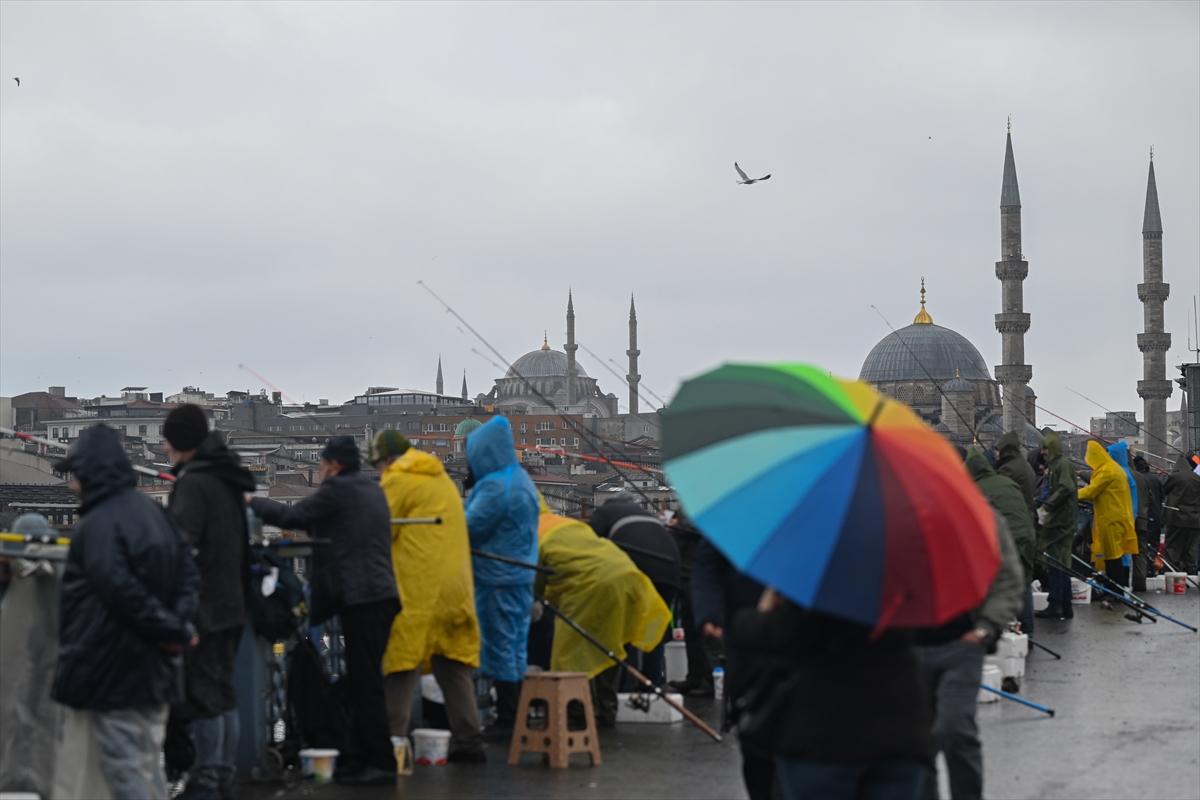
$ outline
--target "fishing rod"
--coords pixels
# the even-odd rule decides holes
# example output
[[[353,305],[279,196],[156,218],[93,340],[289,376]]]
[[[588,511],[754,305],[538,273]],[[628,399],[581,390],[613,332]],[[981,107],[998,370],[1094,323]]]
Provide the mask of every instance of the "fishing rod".
[[[627,388],[634,388],[631,381],[626,377],[621,375],[609,366],[598,356],[585,345],[580,342],[575,342],[581,347],[601,365],[620,380],[627,385]],[[653,407],[653,404],[641,393],[640,386],[635,391],[640,399],[645,402],[649,406]],[[660,401],[661,405],[666,405],[657,395],[653,395]],[[641,416],[641,413],[636,416]]]
[[[1160,617],[1183,627],[1195,633],[1200,632],[1197,628],[1187,624],[1149,606],[1139,599],[1138,603],[1131,601],[1124,596],[1113,591],[1092,581],[1077,571],[1045,553],[1041,553],[1043,563],[1068,574],[1109,595],[1130,608],[1139,616],[1148,615],[1151,621],[1156,622],[1155,617]],[[1127,615],[1132,621],[1140,622],[1140,619],[1135,619]]]
[[[514,445],[517,449],[530,451],[609,464],[634,469],[653,474],[665,474],[665,471],[627,462],[611,461],[600,457],[596,457],[562,451],[545,447],[525,445]]]
[[[1083,566],[1089,575],[1096,580],[1107,584],[1119,591],[1133,602],[1139,604],[1149,607],[1144,600],[1136,595],[1127,588],[1119,584],[1074,553],[1071,556],[1073,560]]]
[[[1170,443],[1146,430],[1145,425],[1137,422],[1136,418],[1131,422],[1139,432],[1163,444],[1169,449],[1175,449]],[[1100,408],[1109,414],[1116,414],[1109,409],[1098,402],[1075,390],[1068,386],[1063,386],[1069,391],[1084,399]],[[1146,452],[1142,454],[1169,463],[1173,463],[1167,456],[1160,456]]]
[[[496,554],[486,552],[475,548],[470,548],[473,555],[509,564],[545,574],[550,575],[555,575],[555,570],[551,568]]]
[[[1054,651],[1036,642],[1030,637],[1027,642],[1032,646],[1042,650],[1059,660],[1062,660],[1062,656]]]
[[[419,524],[426,525],[441,525],[443,521],[441,517],[431,517],[427,518],[391,518],[389,522],[393,525],[415,525]]]
[[[1006,699],[1014,701],[1047,714],[1051,717],[1055,716],[1055,710],[1025,699],[1018,696],[990,686],[981,683],[980,688],[981,688],[996,694]]]
[[[1168,559],[1165,554],[1157,551],[1148,543],[1143,543],[1143,546],[1147,547],[1156,557],[1161,559],[1164,564],[1173,572],[1179,573],[1183,572],[1170,561]],[[1191,576],[1184,571],[1185,580],[1200,589],[1200,587]]]
[[[43,445],[66,451],[69,449],[61,443],[4,427],[0,427],[0,434],[11,436],[20,440]],[[135,464],[130,465],[137,472],[173,483],[177,479],[174,475],[147,467]]]
[[[294,406],[299,406],[298,413],[302,414],[318,424],[324,431],[332,437],[340,435],[335,430],[330,428],[326,423],[317,416],[304,409],[302,404],[299,404],[293,399],[254,370],[243,363],[239,363],[238,367],[252,375],[273,391],[278,392],[282,398]]]
[[[542,598],[538,598],[544,607],[558,617],[585,639],[618,665],[624,668],[641,686],[679,712],[716,742],[723,741],[722,736],[681,704],[672,699],[662,687],[656,684],[598,640],[555,606]]]

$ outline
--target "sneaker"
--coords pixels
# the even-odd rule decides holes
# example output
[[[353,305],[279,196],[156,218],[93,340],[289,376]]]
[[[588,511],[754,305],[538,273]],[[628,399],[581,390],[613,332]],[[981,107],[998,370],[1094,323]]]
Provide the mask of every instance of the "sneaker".
[[[1001,687],[1002,690],[1011,694],[1018,694],[1020,690],[1020,686],[1018,681],[1015,676],[1008,676],[1003,679]]]
[[[1068,604],[1062,608],[1062,619],[1071,619],[1075,616],[1072,604]]]
[[[1046,619],[1063,619],[1065,616],[1064,610],[1061,606],[1051,605],[1044,609],[1035,612],[1034,614],[1035,618]]]
[[[448,760],[451,763],[486,763],[487,759],[486,754],[482,747],[474,748],[454,748],[449,751]]]
[[[688,680],[677,680],[668,682],[668,687],[672,690],[679,693],[685,694],[693,689],[697,687],[697,685]]]

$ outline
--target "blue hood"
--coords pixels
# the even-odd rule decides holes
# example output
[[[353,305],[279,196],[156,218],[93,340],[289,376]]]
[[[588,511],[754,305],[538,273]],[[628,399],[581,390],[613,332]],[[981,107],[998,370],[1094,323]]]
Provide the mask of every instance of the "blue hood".
[[[1133,478],[1129,464],[1128,449],[1128,445],[1124,442],[1119,442],[1110,446],[1107,450],[1109,454],[1122,468],[1126,474],[1131,494],[1133,512],[1136,518],[1138,511],[1138,494],[1135,482]]]
[[[474,476],[477,481],[489,475],[518,464],[511,425],[505,417],[495,417],[474,431],[466,440],[467,461]]]

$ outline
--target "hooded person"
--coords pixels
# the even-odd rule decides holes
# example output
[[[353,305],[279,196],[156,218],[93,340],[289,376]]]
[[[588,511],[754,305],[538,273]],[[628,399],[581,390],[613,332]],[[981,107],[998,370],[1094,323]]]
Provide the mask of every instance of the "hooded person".
[[[448,760],[458,762],[485,762],[472,670],[479,666],[480,634],[476,613],[470,549],[462,499],[439,458],[416,449],[397,431],[385,430],[378,433],[370,447],[370,462],[378,468],[392,518],[440,518],[440,524],[397,524],[392,526],[392,559],[402,610],[394,619],[383,660],[389,719],[392,737],[408,736],[414,697],[422,672],[432,672],[443,692],[452,738]]]
[[[1048,431],[1041,442],[1040,449],[1046,463],[1046,497],[1039,508],[1045,512],[1040,531],[1038,549],[1053,560],[1048,570],[1048,607],[1036,613],[1035,617],[1060,619],[1072,617],[1070,575],[1053,565],[1054,561],[1066,567],[1070,566],[1071,550],[1079,515],[1076,475],[1072,464],[1063,454],[1060,438],[1056,432]]]
[[[1109,454],[1115,451],[1119,457],[1126,453],[1120,442],[1108,451],[1094,439],[1088,443],[1085,459],[1092,472],[1090,483],[1078,491],[1078,499],[1091,501],[1094,509],[1092,545],[1093,562],[1098,569],[1103,568],[1109,578],[1122,587],[1129,585],[1130,560],[1125,558],[1138,552],[1138,542],[1134,522],[1134,502],[1129,477],[1120,463]]]
[[[537,574],[536,591],[622,659],[626,657],[626,644],[647,652],[659,643],[669,627],[671,612],[652,583],[627,554],[609,540],[599,537],[586,523],[553,514],[543,506],[539,522],[539,563],[554,570],[553,575]],[[586,672],[592,684],[598,726],[614,726],[618,708],[617,688],[622,669],[561,619],[556,617],[551,662],[551,671]]]
[[[95,754],[113,797],[168,797],[160,760],[169,706],[184,700],[181,652],[198,641],[193,623],[200,585],[189,542],[169,512],[137,490],[136,476],[115,431],[102,424],[85,429],[55,471],[72,473],[71,485],[81,499],[80,520],[72,536],[62,581],[60,645],[52,697],[70,709],[60,743],[53,797],[94,797],[95,786],[85,787],[89,752]]]
[[[506,418],[496,416],[470,434],[465,443],[471,486],[465,509],[470,544],[473,549],[529,563],[536,563],[538,552],[537,534],[539,501],[536,489],[518,461],[511,428]],[[507,736],[515,721],[520,688],[527,665],[527,642],[533,599],[534,570],[473,555],[476,605],[481,635],[480,669],[494,681],[497,694],[496,738]]]
[[[184,653],[185,701],[172,709],[172,718],[188,723],[196,754],[182,799],[230,796],[235,775],[239,728],[233,666],[242,635],[247,611],[245,589],[248,572],[248,528],[243,495],[256,489],[255,480],[236,452],[229,451],[219,433],[209,431],[205,412],[196,405],[186,404],[171,410],[163,427],[165,447],[176,478],[167,505],[190,540],[202,584],[196,623],[201,642]]]
[[[1032,519],[1027,512],[1021,487],[1012,480],[996,473],[987,462],[980,450],[972,448],[964,463],[976,484],[992,506],[1005,520],[1020,559],[1023,591],[1023,606],[1018,615],[1023,632],[1032,635],[1034,630],[1032,583],[1036,558],[1037,539]],[[1020,457],[1019,462],[1027,465],[1024,459]]]
[[[1163,505],[1163,523],[1166,529],[1166,546],[1167,558],[1179,569],[1190,574],[1197,574],[1197,545],[1200,540],[1200,474],[1195,470],[1200,470],[1200,466],[1193,468],[1193,463],[1186,455],[1180,455],[1171,474],[1163,485],[1164,498]]]
[[[1007,431],[995,442],[996,460],[994,469],[998,475],[1008,478],[1017,484],[1023,495],[1031,520],[1036,519],[1035,497],[1037,489],[1038,478],[1029,460],[1023,454],[1016,431]],[[1026,554],[1022,551],[1023,560]]]
[[[1146,553],[1148,549],[1153,549],[1157,543],[1157,535],[1151,533],[1152,521],[1161,516],[1161,484],[1149,475],[1149,466],[1142,455],[1136,455],[1132,461],[1130,475],[1135,482],[1137,502],[1135,510],[1135,527],[1139,541],[1139,552],[1132,557],[1132,587],[1135,592],[1145,592],[1147,588],[1146,580],[1148,563]]]

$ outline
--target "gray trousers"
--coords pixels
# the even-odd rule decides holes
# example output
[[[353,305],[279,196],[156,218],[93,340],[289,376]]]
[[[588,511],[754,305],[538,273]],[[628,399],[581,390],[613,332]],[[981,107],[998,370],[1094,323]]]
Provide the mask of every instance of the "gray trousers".
[[[168,800],[168,791],[160,760],[164,741],[169,705],[101,711],[67,709],[67,719],[59,746],[60,751],[55,777],[54,798],[112,798],[120,800]]]
[[[982,797],[983,775],[982,750],[976,718],[977,699],[980,688],[985,653],[982,645],[956,640],[942,645],[915,647],[922,678],[933,707],[933,737],[937,748],[945,757],[948,771],[952,800],[976,800]],[[931,772],[925,783],[925,797],[931,800],[937,799],[937,775]]]
[[[452,735],[452,748],[457,749],[476,749],[483,747],[472,670],[465,664],[435,654],[431,660],[432,670],[445,698],[445,707]],[[386,701],[391,736],[408,736],[411,720],[413,701],[420,679],[420,667],[412,670],[388,674],[385,678]]]
[[[1166,533],[1165,548],[1167,559],[1178,569],[1189,574],[1197,574],[1197,546],[1200,541],[1200,528],[1188,528],[1177,526],[1166,526]]]

